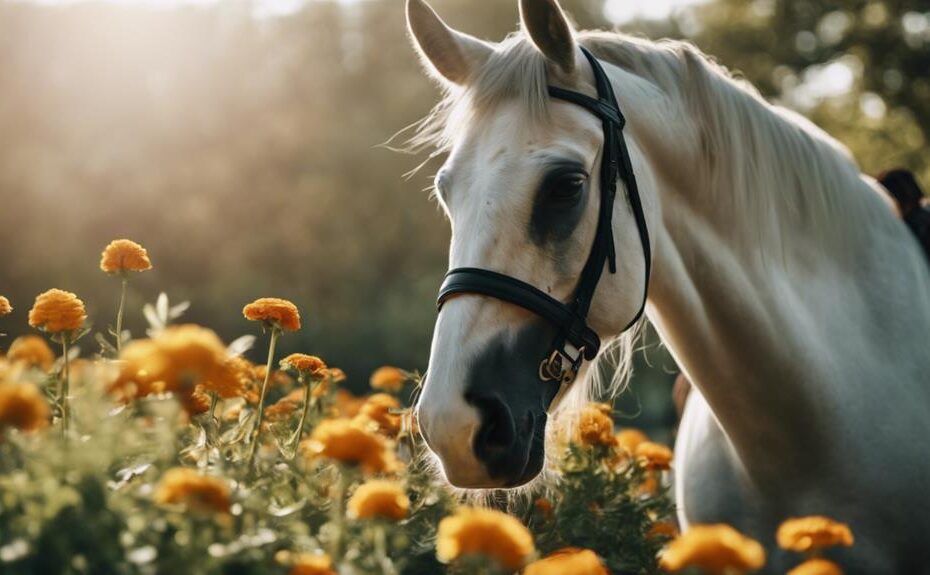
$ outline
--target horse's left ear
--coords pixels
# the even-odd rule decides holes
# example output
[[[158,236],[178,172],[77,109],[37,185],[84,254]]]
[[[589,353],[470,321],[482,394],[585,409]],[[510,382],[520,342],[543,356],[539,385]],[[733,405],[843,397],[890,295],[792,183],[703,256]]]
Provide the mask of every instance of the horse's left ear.
[[[520,13],[523,27],[533,42],[549,61],[557,65],[563,73],[569,75],[574,72],[576,55],[575,51],[576,45],[572,26],[556,0],[520,0]]]

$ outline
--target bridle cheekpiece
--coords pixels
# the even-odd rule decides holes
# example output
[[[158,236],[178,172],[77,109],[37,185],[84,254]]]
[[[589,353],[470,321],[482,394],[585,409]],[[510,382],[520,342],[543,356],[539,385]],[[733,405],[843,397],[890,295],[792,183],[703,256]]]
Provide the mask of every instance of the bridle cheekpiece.
[[[590,253],[581,273],[571,301],[567,303],[561,302],[533,286],[511,276],[485,269],[464,267],[449,270],[440,289],[437,303],[440,310],[449,297],[461,294],[477,294],[502,300],[536,313],[557,328],[558,332],[550,351],[539,364],[538,377],[542,382],[555,381],[563,388],[573,382],[583,362],[593,360],[599,351],[601,343],[599,336],[588,324],[587,317],[596,288],[606,265],[611,273],[616,273],[616,260],[612,226],[612,217],[618,177],[624,182],[630,207],[637,225],[645,260],[645,285],[643,302],[636,314],[623,331],[633,326],[644,312],[651,267],[651,250],[648,230],[638,189],[623,131],[625,119],[618,106],[611,84],[599,62],[588,50],[581,47],[593,70],[598,98],[554,86],[547,87],[551,97],[579,105],[602,120],[604,139],[600,176],[601,195],[596,233]]]

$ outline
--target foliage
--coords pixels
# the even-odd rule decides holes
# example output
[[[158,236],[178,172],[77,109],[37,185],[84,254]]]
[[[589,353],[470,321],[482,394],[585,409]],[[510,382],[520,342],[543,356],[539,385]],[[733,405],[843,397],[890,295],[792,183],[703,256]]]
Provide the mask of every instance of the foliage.
[[[70,430],[62,435],[57,416],[46,430],[28,433],[0,424],[0,573],[209,574],[288,573],[301,554],[328,553],[340,573],[435,573],[447,570],[435,558],[436,525],[457,506],[457,499],[430,466],[407,411],[400,415],[405,421],[393,447],[406,464],[396,476],[410,500],[408,517],[395,523],[382,519],[353,519],[346,511],[346,501],[356,487],[368,478],[363,468],[313,456],[306,446],[296,449],[295,433],[303,413],[291,393],[305,383],[278,372],[273,375],[259,449],[253,465],[249,456],[249,441],[258,409],[247,397],[264,375],[255,368],[241,398],[216,399],[212,409],[192,416],[172,394],[150,394],[123,404],[110,395],[111,383],[124,367],[108,343],[93,360],[70,357]],[[568,546],[588,547],[598,552],[609,566],[621,573],[656,573],[656,555],[664,541],[646,536],[652,525],[672,512],[665,492],[649,493],[647,472],[634,459],[618,460],[616,451],[571,445],[561,461],[561,477],[549,485],[554,507],[546,520],[531,507],[516,509],[535,532],[538,550],[544,553]],[[307,436],[324,420],[350,414],[336,395],[344,392],[331,385],[312,398],[301,435]],[[54,398],[64,373],[61,360],[49,374],[1,359],[6,386],[13,380],[36,383]],[[166,475],[179,467],[195,471],[191,477],[210,477],[213,497],[175,486],[174,497],[164,497]],[[149,310],[153,333],[161,333],[184,310],[163,298]],[[490,559],[470,556],[454,564],[452,572],[466,574],[500,572]]]

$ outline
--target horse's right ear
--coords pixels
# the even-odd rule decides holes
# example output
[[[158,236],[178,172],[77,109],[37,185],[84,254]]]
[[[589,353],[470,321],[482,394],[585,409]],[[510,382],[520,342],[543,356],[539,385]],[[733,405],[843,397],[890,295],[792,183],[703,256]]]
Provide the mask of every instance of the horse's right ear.
[[[426,68],[437,78],[459,85],[464,85],[473,72],[483,64],[493,51],[491,45],[472,36],[453,30],[442,21],[431,7],[422,0],[407,0],[406,9],[408,30]]]

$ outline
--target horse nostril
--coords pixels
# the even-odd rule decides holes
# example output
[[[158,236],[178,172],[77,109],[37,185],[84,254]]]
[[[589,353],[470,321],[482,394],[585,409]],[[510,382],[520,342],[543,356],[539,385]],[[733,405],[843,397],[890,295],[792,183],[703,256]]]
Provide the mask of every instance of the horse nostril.
[[[500,399],[496,397],[484,397],[468,396],[467,400],[479,410],[481,422],[474,440],[474,450],[479,459],[486,461],[507,453],[516,440],[515,422],[507,405]]]

